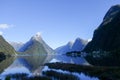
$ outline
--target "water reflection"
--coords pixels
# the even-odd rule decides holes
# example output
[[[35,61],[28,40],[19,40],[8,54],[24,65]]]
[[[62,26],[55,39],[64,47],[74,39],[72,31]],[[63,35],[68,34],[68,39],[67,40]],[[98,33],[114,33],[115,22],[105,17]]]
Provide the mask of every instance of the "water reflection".
[[[7,57],[6,59],[1,62],[0,63],[0,74],[8,67],[12,64],[15,59],[15,57]]]
[[[72,57],[64,55],[55,55],[54,58],[59,61],[62,62],[67,63],[71,63],[85,65],[89,65],[89,63],[84,59],[86,58],[80,57]]]
[[[68,63],[83,64],[88,64],[86,60],[84,58],[80,57],[69,57],[65,55],[35,55],[33,56],[17,56],[16,58],[14,57],[15,58],[12,57],[7,59],[0,63],[0,72],[3,72],[2,75],[6,75],[7,73],[7,75],[13,73],[11,74],[18,73],[29,73],[33,75],[40,75],[42,70],[44,66],[42,66],[46,63],[50,62],[52,59],[54,63],[55,62],[58,61]]]
[[[48,62],[52,59],[53,55],[36,55],[34,56],[18,56],[14,62],[8,67],[7,71],[13,68],[17,68],[17,69],[23,68],[27,70],[23,70],[23,72],[27,71],[28,73],[27,69],[28,70],[32,73],[36,73],[36,70],[38,74],[39,72],[39,75],[44,64]],[[18,71],[19,71],[20,70],[18,70]]]

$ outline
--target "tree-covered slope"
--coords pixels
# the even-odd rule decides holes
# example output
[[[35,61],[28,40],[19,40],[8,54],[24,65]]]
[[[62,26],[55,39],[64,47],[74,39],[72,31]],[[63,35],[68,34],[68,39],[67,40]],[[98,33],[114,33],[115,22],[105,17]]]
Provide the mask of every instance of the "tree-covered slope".
[[[117,5],[110,8],[110,9],[105,16],[102,23],[94,32],[93,38],[91,42],[89,43],[88,44],[84,50],[87,52],[89,52],[99,50],[110,51],[118,49],[120,49],[120,5]]]
[[[16,53],[16,52],[12,46],[0,35],[0,52],[5,54],[6,55],[15,55]]]
[[[120,50],[120,5],[114,5],[116,6],[112,6],[107,13],[104,18],[102,23],[101,24],[94,32],[94,34],[91,42],[89,42],[83,51],[88,53],[87,56],[86,60],[87,58],[89,62],[95,65],[113,65],[115,66],[120,65],[119,62],[120,64],[120,52],[119,54]]]
[[[0,62],[5,59],[6,59],[7,56],[15,55],[16,53],[16,52],[12,46],[0,35]]]
[[[41,53],[42,54],[47,53],[44,48],[42,44],[41,44],[37,41],[29,41],[31,42],[27,42],[20,50],[20,52],[22,52],[30,54],[40,54]]]

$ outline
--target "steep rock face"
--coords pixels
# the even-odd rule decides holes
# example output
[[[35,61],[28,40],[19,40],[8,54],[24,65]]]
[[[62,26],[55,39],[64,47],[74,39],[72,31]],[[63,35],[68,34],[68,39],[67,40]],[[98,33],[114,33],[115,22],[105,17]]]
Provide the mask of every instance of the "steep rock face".
[[[110,51],[115,50],[120,48],[120,5],[117,5],[110,8],[110,9],[105,16],[102,23],[94,32],[93,38],[91,42],[89,43],[88,44],[84,50],[87,52],[89,52],[99,50]]]
[[[19,49],[19,52],[22,52],[30,54],[49,54],[54,53],[53,49],[48,46],[43,40],[40,34],[39,35],[38,33],[34,36],[25,44]]]
[[[88,44],[83,51],[87,52],[89,56],[87,59],[90,60],[91,63],[95,65],[120,65],[118,64],[120,61],[120,54],[118,53],[120,50],[120,5],[114,5],[116,6],[112,6],[107,13],[104,18],[102,23],[101,24],[94,32],[94,34],[91,42],[88,43]],[[112,61],[113,63],[110,62]]]

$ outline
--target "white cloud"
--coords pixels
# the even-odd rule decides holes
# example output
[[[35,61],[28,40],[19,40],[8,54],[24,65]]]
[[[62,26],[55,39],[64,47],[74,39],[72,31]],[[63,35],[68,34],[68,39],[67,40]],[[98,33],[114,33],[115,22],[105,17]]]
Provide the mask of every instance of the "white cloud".
[[[2,33],[4,32],[0,31],[0,35],[4,34]]]
[[[0,24],[0,29],[6,29],[14,26],[15,25],[7,24]]]

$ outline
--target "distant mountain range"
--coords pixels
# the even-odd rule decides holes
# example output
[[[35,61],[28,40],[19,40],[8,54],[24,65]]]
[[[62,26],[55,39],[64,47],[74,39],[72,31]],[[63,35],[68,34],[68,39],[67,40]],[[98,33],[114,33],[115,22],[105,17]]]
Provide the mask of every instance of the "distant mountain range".
[[[37,33],[37,34],[33,36],[30,40],[23,45],[18,51],[23,53],[32,54],[50,54],[54,53],[54,50],[46,44],[39,33]]]
[[[104,18],[102,23],[101,24],[94,32],[94,34],[91,42],[89,42],[83,51],[87,53],[86,59],[89,60],[87,61],[94,65],[112,66],[120,66],[120,5],[116,5],[114,6],[113,6],[109,9]]]
[[[69,41],[71,42],[69,42],[65,45],[57,48],[54,50],[59,54],[64,54],[68,52],[75,51],[79,51],[83,50],[85,46],[88,42],[88,41],[78,38],[74,41],[76,42]]]
[[[9,42],[9,44],[11,44],[14,48],[17,52],[24,44],[25,43],[20,42]]]

